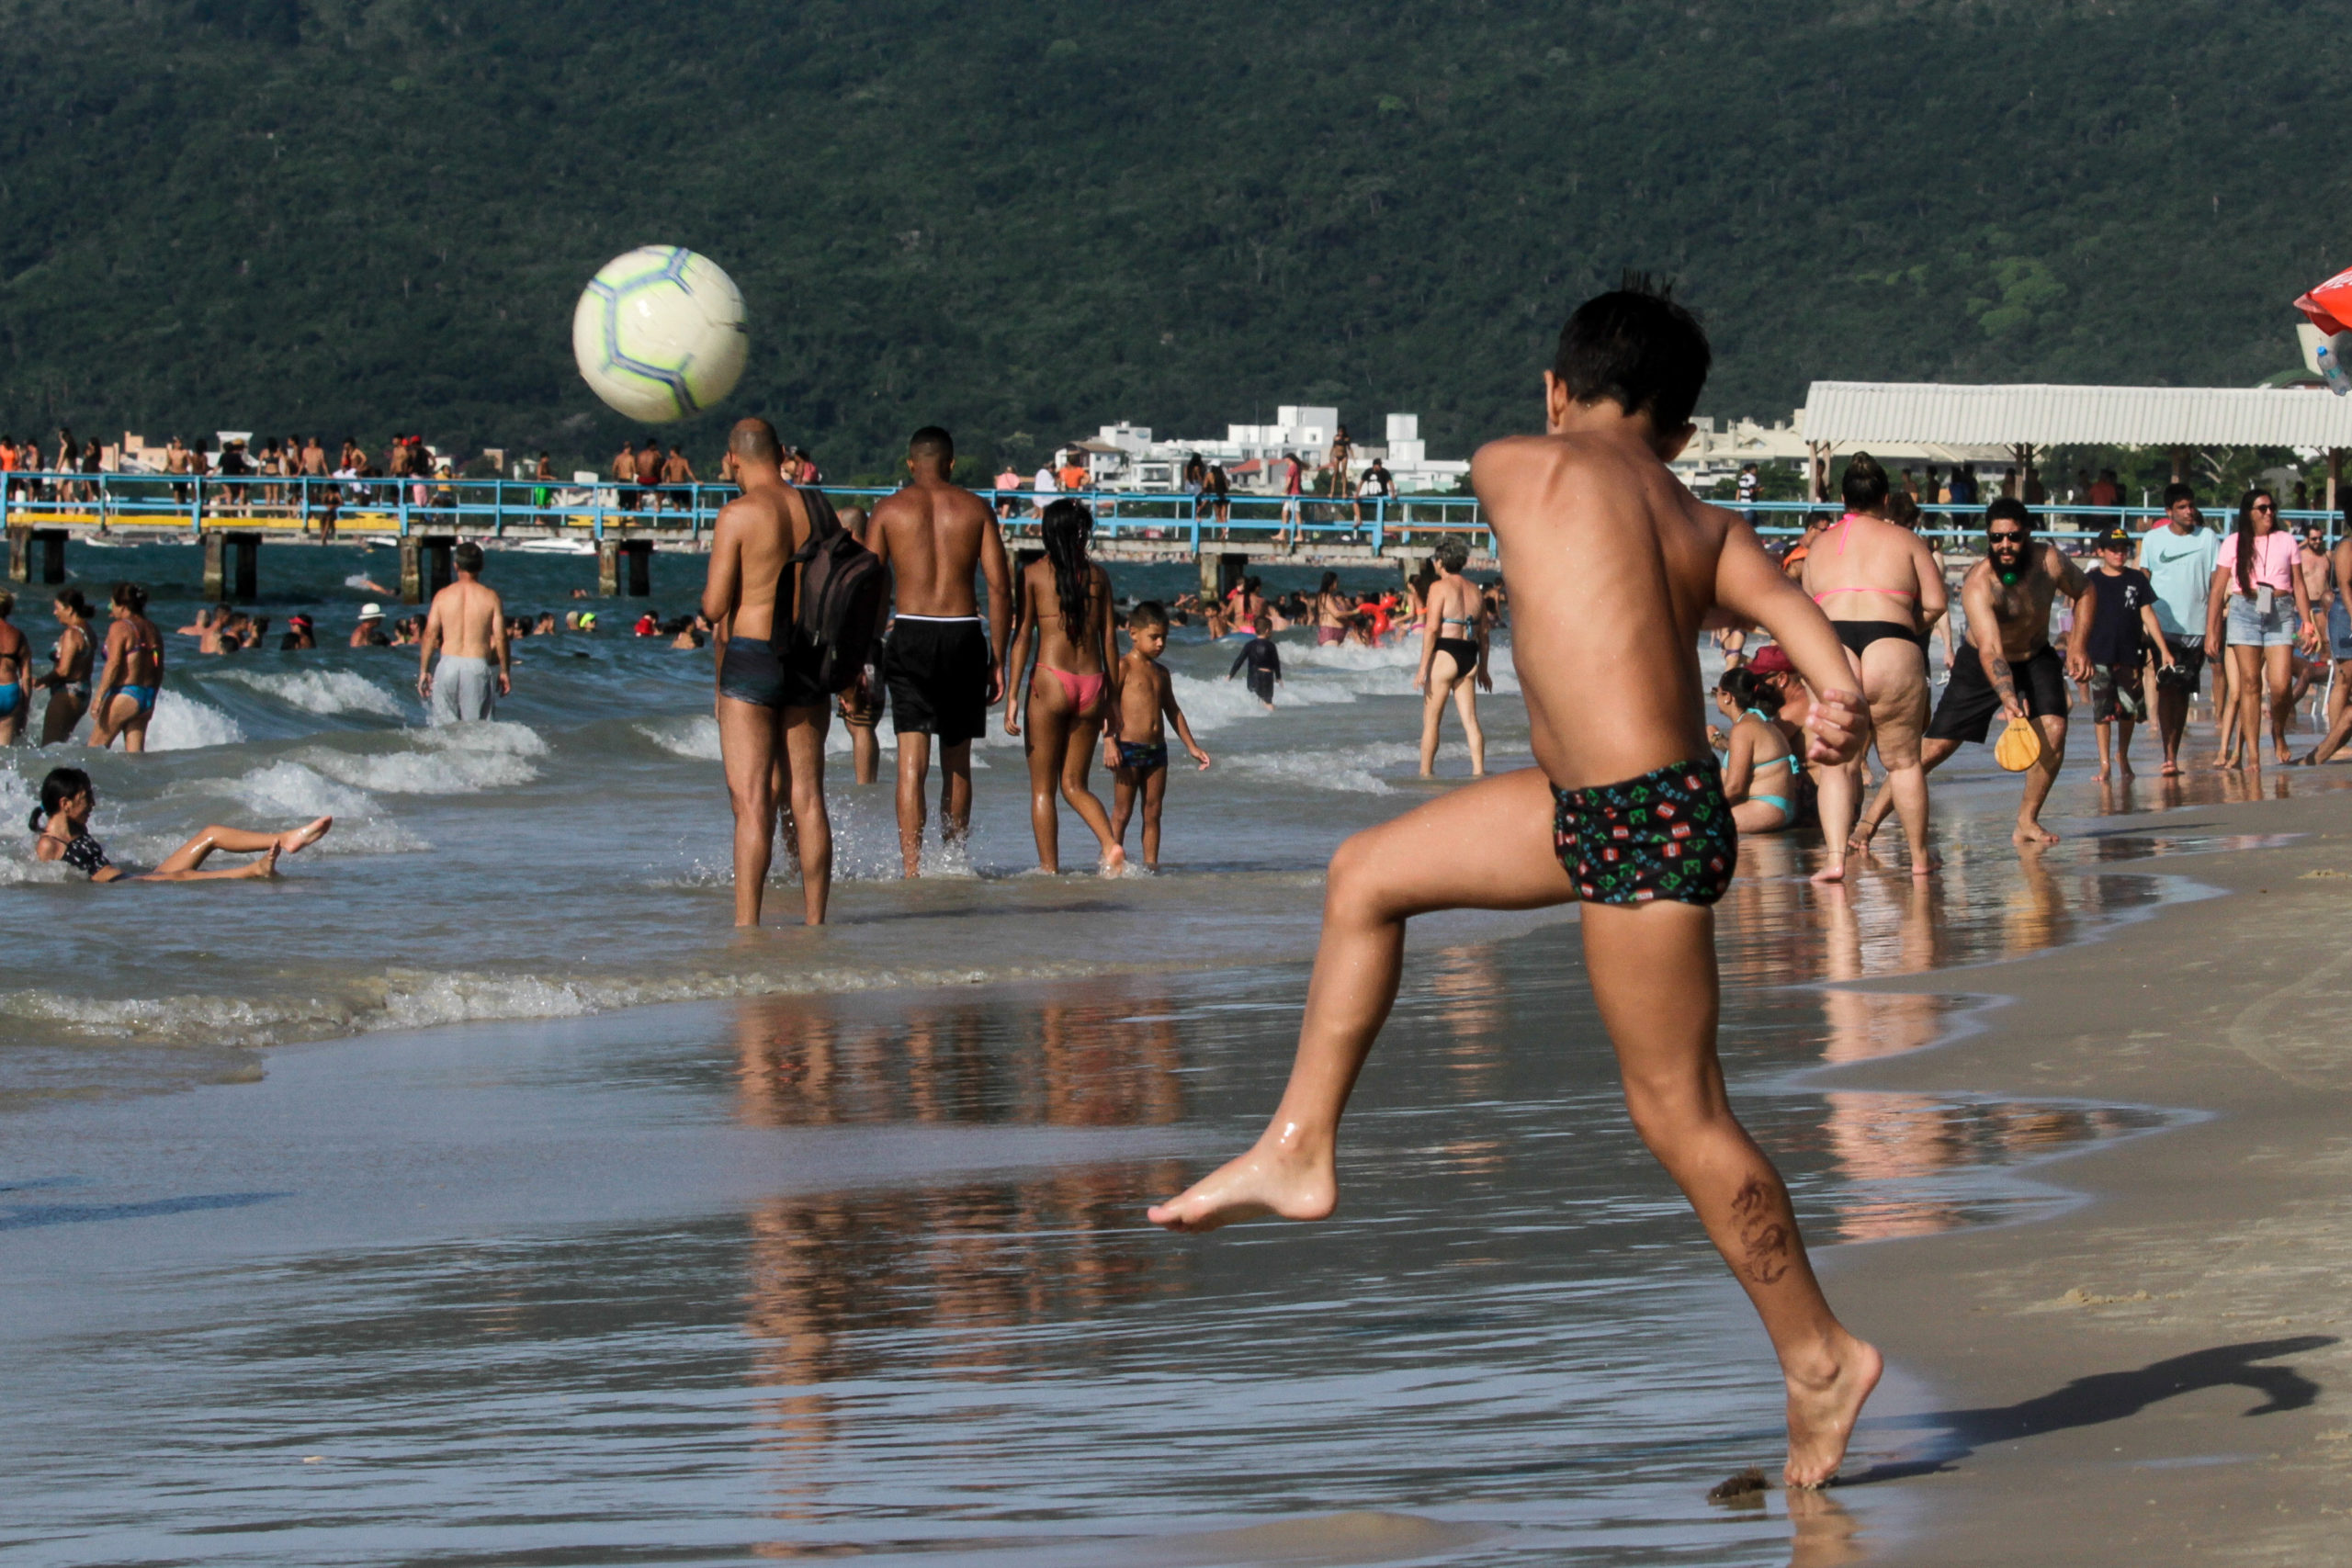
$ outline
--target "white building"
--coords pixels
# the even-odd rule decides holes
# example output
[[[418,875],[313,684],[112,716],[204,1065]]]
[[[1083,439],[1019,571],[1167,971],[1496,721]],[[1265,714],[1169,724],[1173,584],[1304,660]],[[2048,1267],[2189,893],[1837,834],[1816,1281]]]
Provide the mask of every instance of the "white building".
[[[1076,444],[1098,489],[1172,492],[1182,489],[1183,466],[1193,455],[1225,467],[1235,490],[1269,491],[1279,490],[1282,459],[1294,453],[1311,471],[1324,468],[1341,423],[1337,408],[1281,404],[1274,423],[1264,424],[1228,424],[1225,438],[1155,439],[1153,431],[1124,422],[1101,427],[1097,438]],[[1470,467],[1465,459],[1430,459],[1414,413],[1386,414],[1384,443],[1374,443],[1351,430],[1351,472],[1359,477],[1374,459],[1382,460],[1404,492],[1450,490]]]

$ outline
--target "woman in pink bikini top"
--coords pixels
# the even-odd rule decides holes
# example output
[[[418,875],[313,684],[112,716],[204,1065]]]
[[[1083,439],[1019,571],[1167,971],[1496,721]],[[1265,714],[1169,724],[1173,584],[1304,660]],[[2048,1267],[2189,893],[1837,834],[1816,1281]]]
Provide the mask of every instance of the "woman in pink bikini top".
[[[1087,556],[1093,518],[1084,503],[1066,497],[1048,505],[1039,520],[1045,558],[1030,563],[1021,573],[1005,694],[1005,728],[1009,735],[1022,736],[1021,703],[1026,691],[1026,742],[1032,785],[1031,813],[1042,870],[1057,873],[1057,792],[1099,840],[1103,871],[1114,871],[1125,861],[1102,802],[1090,791],[1088,777],[1107,707],[1105,687],[1115,666],[1112,638],[1112,587],[1108,574]],[[1035,648],[1035,669],[1026,669]]]

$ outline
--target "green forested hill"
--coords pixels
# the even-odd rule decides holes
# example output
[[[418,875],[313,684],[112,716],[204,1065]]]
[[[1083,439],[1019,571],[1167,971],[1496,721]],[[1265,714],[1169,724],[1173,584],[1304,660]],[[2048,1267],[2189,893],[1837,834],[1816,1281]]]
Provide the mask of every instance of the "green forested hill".
[[[389,431],[600,457],[622,434],[571,368],[571,300],[595,265],[639,243],[683,243],[716,257],[742,285],[752,314],[752,365],[727,412],[763,411],[840,472],[877,467],[914,423],[946,422],[975,453],[1021,457],[1118,416],[1175,433],[1215,433],[1286,402],[1334,403],[1363,430],[1385,409],[1419,410],[1436,452],[1529,423],[1540,369],[1565,309],[1630,265],[1675,276],[1713,327],[1719,360],[1705,412],[1781,415],[1816,376],[2246,384],[2295,361],[2289,299],[2347,260],[2344,7],[2240,0],[1358,0],[1358,4],[668,0],[15,0],[0,30],[0,429]],[[721,414],[687,430],[707,448]]]

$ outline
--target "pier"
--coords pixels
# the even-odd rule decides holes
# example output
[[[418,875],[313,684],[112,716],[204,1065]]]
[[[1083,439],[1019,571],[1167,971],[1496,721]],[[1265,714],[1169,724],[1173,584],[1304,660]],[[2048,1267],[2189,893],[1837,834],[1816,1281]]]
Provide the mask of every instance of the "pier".
[[[364,540],[398,544],[401,600],[419,604],[450,581],[450,553],[458,540],[596,557],[599,592],[611,597],[647,596],[654,551],[705,553],[718,510],[737,494],[731,486],[581,487],[490,479],[440,481],[167,476],[145,474],[12,473],[0,502],[11,582],[62,584],[69,543],[78,537],[201,546],[206,593],[229,601],[258,595],[262,547]],[[1471,570],[1497,570],[1497,546],[1476,497],[1458,495],[1339,499],[1237,492],[1223,504],[1180,491],[1069,491],[1095,510],[1094,555],[1108,562],[1195,563],[1202,592],[1220,594],[1242,575],[1270,567],[1379,570],[1411,576],[1442,539],[1459,536],[1471,548]],[[2048,535],[2062,540],[2116,525],[2143,528],[2164,513],[2152,504],[2100,508],[2066,502],[2032,507]],[[1981,507],[1925,502],[1925,536],[1955,556],[1981,548]],[[1009,548],[1035,547],[1037,496],[1029,491],[978,491],[999,509]],[[1795,536],[1820,502],[1755,502],[1738,507],[1767,538]],[[835,506],[872,508],[890,489],[822,485]],[[2319,522],[2333,537],[2341,528],[2340,513],[2316,510],[2282,512],[2284,523]]]

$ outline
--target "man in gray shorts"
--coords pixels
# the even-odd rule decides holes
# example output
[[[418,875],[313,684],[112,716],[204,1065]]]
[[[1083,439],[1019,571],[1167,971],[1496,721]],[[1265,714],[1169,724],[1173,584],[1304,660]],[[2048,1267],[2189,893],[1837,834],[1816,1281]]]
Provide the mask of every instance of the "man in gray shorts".
[[[437,725],[492,718],[495,698],[511,691],[509,651],[501,597],[479,579],[485,560],[480,545],[469,541],[458,545],[451,558],[457,579],[435,595],[420,641],[420,667],[417,690],[427,702],[431,722]],[[436,647],[441,654],[437,671],[432,664]],[[497,664],[494,683],[490,664]]]

